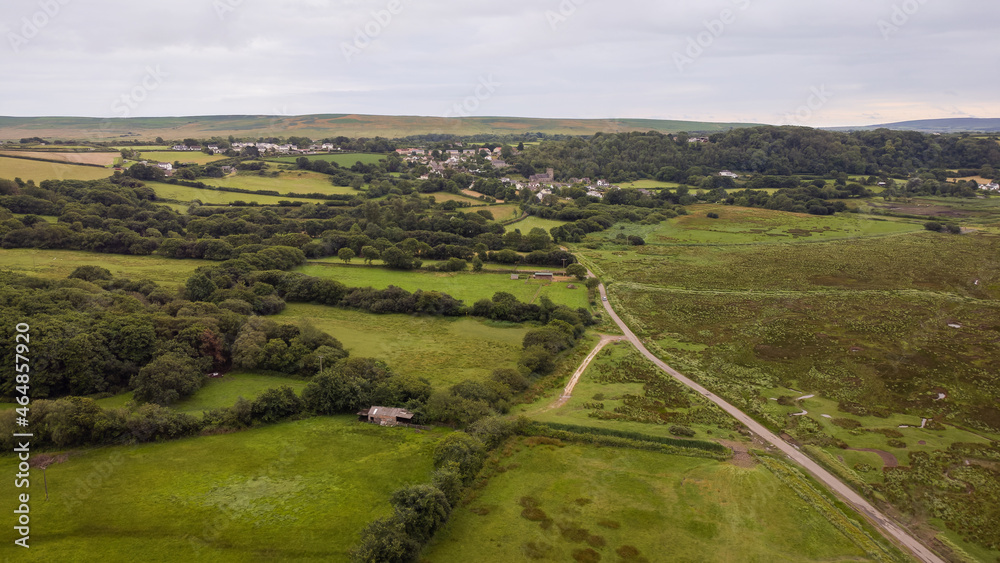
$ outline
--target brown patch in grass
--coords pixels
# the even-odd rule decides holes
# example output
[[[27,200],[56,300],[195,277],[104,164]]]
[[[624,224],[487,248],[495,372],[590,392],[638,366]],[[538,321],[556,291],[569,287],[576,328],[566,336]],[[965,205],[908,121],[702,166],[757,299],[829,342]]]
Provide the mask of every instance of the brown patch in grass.
[[[548,517],[544,511],[536,507],[526,508],[522,510],[521,515],[524,518],[530,521],[545,521]]]
[[[622,526],[619,522],[611,520],[602,520],[598,522],[598,525],[610,529],[618,529]]]
[[[522,552],[528,559],[548,559],[554,548],[550,545],[543,542],[528,542],[522,545]]]
[[[574,501],[577,505],[581,506],[585,506],[593,502],[592,499],[586,498],[578,498]]]
[[[479,507],[471,508],[470,511],[478,515],[483,516],[487,515],[491,512],[494,507],[490,506],[483,506]]]
[[[585,542],[590,536],[590,532],[574,523],[570,523],[568,524],[559,524],[560,532],[563,538],[569,541],[580,543]]]
[[[589,545],[596,548],[601,548],[605,547],[606,543],[604,536],[594,535],[590,535],[586,540]]]
[[[539,506],[539,502],[532,497],[528,496],[522,496],[519,500],[520,505],[525,508],[533,508]]]
[[[588,548],[589,549],[574,550],[573,555],[574,560],[583,563],[596,563],[602,560],[600,554],[593,550]]]

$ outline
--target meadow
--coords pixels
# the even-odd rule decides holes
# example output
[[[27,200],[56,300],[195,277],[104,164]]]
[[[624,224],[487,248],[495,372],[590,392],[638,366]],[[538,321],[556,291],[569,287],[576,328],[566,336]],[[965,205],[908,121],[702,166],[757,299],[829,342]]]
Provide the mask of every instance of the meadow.
[[[320,262],[313,262],[295,270],[307,275],[336,280],[350,287],[373,287],[380,290],[393,285],[412,292],[418,290],[444,292],[472,307],[477,300],[492,298],[496,292],[508,292],[525,302],[537,302],[541,296],[546,296],[554,302],[576,308],[588,308],[587,289],[581,282],[548,282],[530,279],[510,280],[510,274],[461,272],[457,273],[401,271],[369,266],[336,264],[332,257]],[[568,285],[574,285],[576,289],[569,289]],[[528,274],[521,274],[526,279]]]
[[[929,482],[920,475],[950,473],[962,458],[989,465],[996,453],[954,450],[960,443],[995,449],[1000,436],[999,382],[993,365],[1000,354],[996,319],[1000,317],[1000,237],[983,230],[956,236],[924,231],[921,221],[878,221],[860,214],[813,217],[764,210],[695,205],[690,214],[656,226],[627,226],[592,235],[573,247],[606,283],[617,311],[655,354],[775,430],[785,433],[863,494],[893,503],[912,524],[932,526],[968,551],[996,557],[983,540],[996,531],[986,508],[999,491],[971,478],[965,480],[978,497],[979,513],[950,492],[961,485],[950,479]],[[644,235],[647,245],[627,248],[613,240],[618,232]],[[895,467],[937,464],[920,472],[883,473]],[[706,218],[709,210],[719,212],[720,220]],[[570,410],[562,416],[585,416]]]
[[[520,325],[502,326],[469,317],[456,318],[424,317],[401,315],[379,315],[318,305],[289,304],[283,313],[273,318],[280,322],[294,322],[305,319],[318,329],[340,340],[353,357],[371,357],[383,360],[397,373],[427,378],[435,388],[443,388],[467,379],[483,380],[496,369],[516,367],[528,327]]]
[[[534,228],[541,228],[547,233],[553,228],[565,225],[568,222],[557,220],[540,218],[533,216],[529,216],[522,220],[514,222],[506,226],[507,231],[519,231],[523,234],[528,234]]]
[[[201,388],[193,395],[171,406],[174,410],[200,417],[203,412],[234,405],[240,397],[250,401],[265,391],[285,386],[291,387],[299,396],[307,384],[307,380],[284,377],[280,374],[237,371],[226,373],[220,378],[207,378]]]
[[[203,165],[228,158],[223,154],[209,155],[199,151],[174,151],[140,150],[141,155],[139,160],[146,160],[170,163],[179,162],[183,164],[191,163]]]
[[[163,443],[87,449],[71,452],[67,461],[50,466],[46,472],[49,498],[46,502],[40,473],[33,470],[30,489],[15,489],[12,478],[0,487],[12,511],[15,493],[31,493],[31,549],[18,553],[18,561],[80,560],[81,554],[99,554],[106,560],[245,562],[249,561],[348,561],[347,550],[356,542],[358,533],[370,520],[390,512],[388,497],[395,488],[428,480],[432,468],[431,451],[445,431],[420,432],[409,429],[384,428],[357,422],[353,416],[315,418],[266,426],[230,434],[196,437]],[[0,458],[0,468],[12,476],[16,471],[16,457]]]
[[[144,184],[153,189],[159,199],[183,202],[199,201],[205,204],[231,204],[235,202],[254,203],[262,205],[277,205],[282,201],[299,201],[309,203],[318,203],[320,200],[297,197],[263,195],[197,188],[151,181]]]
[[[510,443],[494,458],[488,483],[469,497],[423,554],[427,560],[442,563],[472,561],[635,561],[873,561],[862,549],[762,465],[739,467],[729,463],[633,450],[562,444],[557,441],[523,437]]]
[[[9,179],[20,178],[25,181],[32,180],[37,184],[45,180],[93,180],[109,178],[113,171],[91,166],[85,166],[47,162],[14,158],[0,157],[0,178]]]
[[[303,155],[311,161],[324,161],[334,163],[343,168],[349,168],[358,162],[368,165],[375,164],[386,159],[386,154],[353,153],[348,153],[344,154],[329,154]],[[290,164],[295,164],[297,159],[301,156],[282,157],[268,158],[269,161]]]
[[[46,278],[67,278],[78,266],[95,265],[106,268],[116,276],[134,279],[148,279],[166,287],[180,288],[195,269],[210,262],[198,260],[177,260],[154,256],[135,256],[95,253],[83,251],[44,249],[0,249],[0,269]]]
[[[44,151],[0,151],[0,156],[20,156],[24,157],[57,161],[68,163],[87,164],[94,164],[102,166],[111,166],[120,153],[110,152],[66,152]]]
[[[336,186],[330,181],[330,176],[316,172],[306,171],[280,171],[277,177],[263,176],[253,173],[242,173],[232,174],[222,178],[207,178],[200,180],[209,185],[214,186],[244,189],[253,191],[264,190],[276,191],[281,194],[293,193],[298,194],[310,194],[317,193],[326,195],[359,193],[350,187]]]

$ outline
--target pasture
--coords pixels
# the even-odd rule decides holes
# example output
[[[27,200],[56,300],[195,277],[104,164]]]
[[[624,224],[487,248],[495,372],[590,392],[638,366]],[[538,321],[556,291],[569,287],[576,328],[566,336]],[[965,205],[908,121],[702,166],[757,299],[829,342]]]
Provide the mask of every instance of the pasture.
[[[344,154],[322,154],[267,158],[268,161],[277,162],[288,164],[295,164],[297,159],[303,156],[311,161],[324,161],[334,163],[343,168],[349,168],[358,162],[368,165],[375,164],[386,159],[387,154],[349,153]]]
[[[528,327],[520,325],[501,327],[471,317],[451,318],[398,315],[379,315],[318,305],[289,304],[283,313],[273,318],[278,321],[294,322],[298,319],[307,320],[314,326],[340,340],[352,356],[377,358],[386,361],[391,368],[398,373],[427,378],[435,388],[443,388],[467,379],[483,380],[496,369],[516,367]]]
[[[200,201],[201,203],[218,205],[231,204],[235,202],[256,203],[260,205],[277,205],[282,201],[299,201],[309,203],[318,203],[323,200],[310,199],[299,197],[292,197],[265,195],[196,188],[159,182],[144,182],[147,186],[153,189],[159,199],[180,202]]]
[[[202,412],[234,405],[239,397],[251,401],[266,390],[286,386],[291,387],[299,396],[309,381],[303,379],[294,379],[275,374],[236,371],[224,374],[222,378],[206,378],[203,386],[193,395],[171,406],[174,410],[200,417]]]
[[[71,164],[94,164],[102,166],[111,166],[114,162],[115,158],[120,157],[119,153],[111,152],[66,152],[44,151],[0,151],[0,156],[18,156],[63,162]]]
[[[525,219],[508,224],[506,228],[508,232],[517,230],[526,235],[534,228],[541,228],[547,233],[553,228],[564,225],[568,222],[564,221],[550,219],[546,219],[528,215]]]
[[[105,560],[244,562],[253,560],[348,561],[347,550],[356,542],[358,533],[370,520],[389,513],[388,495],[399,487],[429,479],[433,446],[444,433],[379,427],[356,422],[353,416],[311,418],[227,434],[196,437],[162,443],[71,451],[68,461],[50,466],[46,472],[50,500],[45,502],[41,474],[33,469],[30,489],[15,489],[13,479],[7,480],[0,489],[9,500],[24,492],[31,494],[31,549],[19,553],[18,561],[78,560],[82,554],[100,553]],[[16,457],[0,458],[0,468],[12,475],[16,472]]]
[[[587,289],[582,282],[546,282],[530,279],[511,280],[509,274],[461,272],[435,272],[401,271],[369,266],[336,264],[331,257],[321,263],[312,262],[295,270],[311,276],[336,280],[350,287],[373,287],[380,290],[393,285],[411,292],[420,290],[446,293],[470,306],[480,299],[490,299],[496,292],[508,292],[525,302],[537,302],[542,295],[546,296],[554,302],[576,308],[588,308]],[[574,285],[576,289],[569,289],[568,285]]]
[[[9,179],[20,178],[25,181],[32,180],[37,184],[45,180],[93,180],[109,178],[112,174],[111,170],[88,166],[73,165],[5,157],[0,157],[0,178]]]
[[[228,158],[223,154],[209,155],[199,151],[162,151],[150,150],[141,152],[140,160],[147,160],[170,163],[179,162],[183,164],[192,163],[200,165],[207,164]]]
[[[738,467],[729,463],[625,449],[590,447],[529,438],[513,439],[496,457],[488,484],[472,494],[423,553],[426,560],[438,562],[550,560],[554,561],[872,561],[864,551],[762,465]]]
[[[132,279],[148,279],[169,288],[180,288],[195,269],[211,262],[196,260],[177,260],[154,256],[139,256],[93,253],[84,251],[36,249],[0,249],[0,268],[24,274],[45,278],[65,278],[79,266],[88,265],[97,265],[108,269],[117,277],[126,277]]]
[[[330,176],[315,172],[314,171],[280,171],[277,177],[264,176],[254,173],[242,173],[232,174],[222,178],[206,178],[201,180],[208,185],[244,189],[253,191],[264,190],[276,191],[281,194],[312,194],[317,193],[326,195],[359,193],[350,187],[334,186],[330,180]]]

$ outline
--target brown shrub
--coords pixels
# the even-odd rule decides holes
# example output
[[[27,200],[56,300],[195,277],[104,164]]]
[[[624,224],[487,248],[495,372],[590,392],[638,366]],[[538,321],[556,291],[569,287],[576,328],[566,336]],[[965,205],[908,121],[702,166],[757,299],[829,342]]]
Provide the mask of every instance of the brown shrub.
[[[532,497],[528,496],[522,496],[519,500],[520,505],[525,508],[534,508],[539,506],[539,502]]]
[[[623,545],[616,550],[617,554],[624,559],[633,559],[639,557],[640,553],[636,547],[629,545]]]
[[[606,544],[605,538],[601,536],[597,535],[590,535],[586,540],[589,545],[596,548],[603,548]]]
[[[529,542],[522,545],[522,551],[527,558],[532,559],[546,559],[553,550],[553,547],[543,542]]]
[[[619,529],[621,526],[619,522],[611,520],[602,520],[598,522],[598,525],[610,529]]]
[[[574,502],[578,505],[580,506],[584,506],[589,504],[593,502],[592,499],[586,498],[576,498]]]
[[[589,531],[580,527],[574,523],[564,525],[560,524],[559,526],[561,534],[565,540],[576,542],[586,542],[590,535]]]

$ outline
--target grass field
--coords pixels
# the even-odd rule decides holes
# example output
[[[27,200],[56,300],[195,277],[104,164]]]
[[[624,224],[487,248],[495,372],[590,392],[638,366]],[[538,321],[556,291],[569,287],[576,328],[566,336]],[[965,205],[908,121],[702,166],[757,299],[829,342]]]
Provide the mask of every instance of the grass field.
[[[358,533],[370,520],[390,512],[389,493],[404,485],[427,481],[432,467],[431,450],[443,433],[386,428],[358,423],[353,416],[316,418],[273,425],[241,432],[130,447],[110,447],[73,451],[68,461],[49,467],[46,474],[50,499],[45,502],[41,476],[33,469],[30,489],[15,489],[11,478],[1,487],[12,511],[16,492],[31,495],[31,549],[18,553],[18,561],[80,560],[83,554],[99,554],[105,560],[248,562],[253,561],[348,561],[347,550],[356,542]],[[16,457],[4,456],[0,465],[9,475],[16,473]]]
[[[103,152],[97,153],[63,152],[45,151],[0,151],[0,156],[19,156],[65,162],[70,163],[95,164],[103,166],[111,166],[119,153],[112,152],[108,153]]]
[[[11,158],[0,157],[0,178],[9,179],[20,178],[25,181],[32,180],[37,184],[44,180],[94,180],[108,178],[113,174],[110,170],[93,167]]]
[[[221,378],[207,378],[203,386],[196,394],[171,406],[174,410],[198,416],[203,412],[218,408],[232,406],[241,397],[251,401],[266,390],[286,386],[290,387],[299,395],[309,381],[284,377],[273,374],[265,374],[250,372],[231,372],[226,374]]]
[[[984,444],[1000,439],[1000,412],[995,403],[1000,387],[991,364],[1000,354],[996,319],[1000,317],[1000,237],[982,231],[953,236],[923,231],[920,222],[872,221],[863,216],[812,217],[754,209],[696,206],[690,215],[656,226],[627,226],[592,235],[573,248],[583,253],[585,263],[604,278],[617,311],[658,356],[771,427],[822,450],[822,460],[850,481],[885,487],[882,453],[907,467],[918,453],[937,458],[957,443]],[[956,507],[964,506],[947,492],[955,484],[935,481],[918,503],[940,503],[949,527],[986,515],[955,516]],[[639,248],[617,245],[612,238],[619,232],[644,236],[648,244]],[[925,522],[922,505],[905,504],[896,506]],[[716,210],[722,218],[713,221],[704,216],[707,210]],[[988,528],[977,524],[966,529],[989,535]],[[878,452],[844,451],[839,445]],[[978,494],[994,494],[977,486]]]
[[[208,178],[203,180],[207,185],[254,190],[272,190],[281,193],[308,194],[319,193],[325,195],[359,193],[349,187],[336,186],[332,184],[328,175],[307,171],[280,171],[278,177],[270,177],[257,175],[252,173],[230,175],[223,178]]]
[[[182,202],[200,201],[206,204],[224,204],[236,202],[255,203],[262,205],[276,205],[282,201],[300,201],[310,203],[317,203],[321,200],[303,198],[252,194],[196,188],[157,182],[146,182],[146,185],[153,189],[160,199]]]
[[[608,344],[599,354],[580,378],[569,401],[559,408],[551,408],[552,403],[563,393],[561,387],[532,404],[520,406],[516,412],[540,421],[635,432],[643,434],[670,437],[670,426],[681,425],[696,431],[698,439],[720,438],[736,440],[743,438],[734,434],[733,421],[729,416],[699,395],[671,382],[668,376],[657,369],[637,352],[627,341]],[[653,376],[650,381],[643,381],[635,376],[639,374]],[[671,406],[664,406],[664,401],[669,395]]]
[[[529,216],[523,220],[512,223],[506,226],[508,231],[518,230],[523,234],[528,234],[534,228],[540,228],[548,232],[553,228],[564,225],[568,222]]]
[[[344,168],[349,168],[359,161],[365,164],[377,164],[378,162],[386,159],[387,155],[383,154],[351,153],[345,154],[329,154],[303,155],[311,161],[320,161],[333,162]],[[300,156],[290,156],[286,157],[268,158],[268,161],[294,164]]]
[[[680,183],[670,182],[665,182],[647,179],[628,182],[617,184],[620,188],[660,190],[661,189],[674,189],[679,187]]]
[[[395,372],[428,378],[436,389],[470,379],[481,380],[498,368],[514,368],[520,356],[523,338],[529,328],[519,325],[502,329],[473,318],[418,317],[403,315],[379,315],[315,305],[290,304],[276,319],[280,321],[308,320],[317,328],[339,339],[353,356],[384,359]]]
[[[183,164],[188,163],[203,165],[228,158],[223,154],[209,155],[199,151],[157,151],[153,150],[145,151],[140,150],[141,154],[140,159],[171,163],[178,161]]]
[[[525,302],[536,302],[543,294],[559,304],[564,304],[573,308],[588,308],[587,289],[581,282],[561,282],[553,283],[529,279],[511,280],[509,274],[476,273],[412,272],[391,270],[379,267],[361,266],[347,266],[335,263],[333,259],[329,259],[323,264],[311,264],[295,270],[316,277],[334,279],[350,287],[373,287],[381,290],[392,284],[411,292],[419,289],[446,293],[470,306],[480,299],[490,299],[497,292],[508,292]],[[568,285],[575,285],[576,289],[568,289]]]
[[[743,468],[728,463],[630,450],[573,445],[559,446],[539,444],[528,438],[513,442],[497,461],[503,470],[494,475],[471,503],[460,508],[423,554],[427,560],[441,563],[474,561],[819,561],[869,561],[864,552],[761,465]]]
[[[0,268],[20,273],[46,278],[65,278],[79,266],[88,265],[97,265],[108,269],[116,276],[138,279],[148,279],[167,287],[181,287],[195,269],[210,262],[198,260],[176,260],[153,256],[131,256],[66,250],[20,249],[0,249]]]

